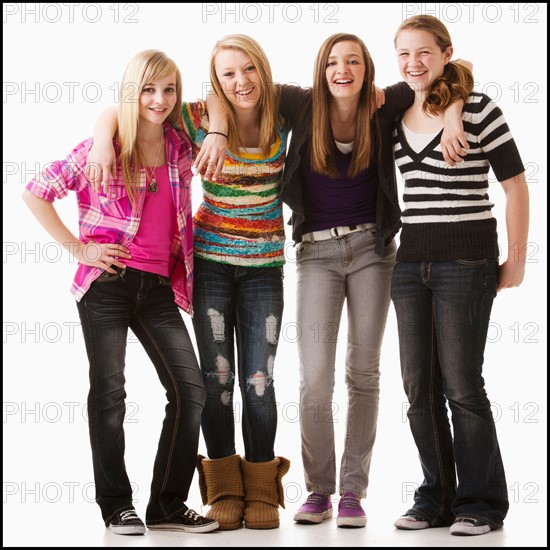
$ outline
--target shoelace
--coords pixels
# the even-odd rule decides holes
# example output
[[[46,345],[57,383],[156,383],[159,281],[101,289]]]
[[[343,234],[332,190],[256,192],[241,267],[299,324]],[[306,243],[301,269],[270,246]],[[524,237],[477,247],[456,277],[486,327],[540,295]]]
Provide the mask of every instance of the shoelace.
[[[358,509],[360,505],[358,500],[352,495],[348,495],[350,496],[343,496],[339,507],[341,508],[354,509]]]
[[[327,496],[316,493],[311,493],[306,500],[306,503],[309,504],[320,505],[324,503],[326,499],[326,497]]]
[[[134,519],[139,519],[139,518],[135,510],[127,510],[122,512],[121,512],[120,516],[123,523],[124,522]]]
[[[200,516],[198,513],[191,509],[187,509],[183,514],[185,516],[194,521],[198,520]]]

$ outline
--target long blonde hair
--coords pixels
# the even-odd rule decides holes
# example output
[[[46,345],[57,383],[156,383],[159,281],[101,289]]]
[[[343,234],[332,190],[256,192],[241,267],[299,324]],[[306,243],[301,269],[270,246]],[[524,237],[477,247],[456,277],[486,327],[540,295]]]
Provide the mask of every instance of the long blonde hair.
[[[240,144],[235,109],[226,96],[215,71],[215,59],[221,49],[233,49],[240,50],[249,56],[257,70],[260,78],[261,95],[259,100],[260,124],[260,147],[264,154],[268,154],[271,147],[277,137],[277,130],[279,103],[278,95],[273,85],[271,68],[265,53],[259,44],[251,37],[241,34],[234,34],[223,37],[215,44],[211,54],[210,63],[210,79],[215,92],[219,98],[228,117],[228,133],[229,149],[234,152],[238,151]]]
[[[437,115],[445,111],[446,107],[460,99],[466,102],[469,94],[473,89],[474,81],[472,73],[468,68],[455,62],[451,61],[446,64],[442,75],[434,81],[429,91],[426,95],[423,105],[423,111],[431,115]],[[407,30],[425,31],[432,35],[438,47],[444,53],[452,44],[450,34],[445,25],[436,17],[429,15],[416,15],[402,22],[398,28],[394,40],[395,47],[400,32]]]
[[[176,73],[176,103],[165,121],[169,123],[176,123],[181,115],[182,101],[182,81],[181,74],[175,62],[166,56],[162,51],[151,49],[137,53],[128,63],[121,82],[118,116],[118,138],[120,145],[120,152],[119,157],[122,168],[125,186],[130,200],[134,200],[135,193],[139,185],[139,176],[141,164],[140,152],[137,143],[137,135],[139,119],[139,99],[143,89],[147,84],[166,77],[173,73]]]
[[[372,101],[374,90],[374,79],[375,71],[372,59],[363,41],[355,35],[344,33],[337,33],[326,39],[322,45],[316,59],[314,71],[314,81],[312,95],[312,144],[311,149],[312,169],[320,173],[331,176],[336,176],[337,172],[334,164],[335,146],[330,121],[329,101],[335,101],[326,79],[326,71],[328,58],[334,45],[340,42],[347,41],[353,42],[360,47],[365,67],[365,75],[358,106],[356,131],[352,159],[348,175],[355,176],[369,166],[373,152],[374,142],[371,130],[371,122],[374,112]]]

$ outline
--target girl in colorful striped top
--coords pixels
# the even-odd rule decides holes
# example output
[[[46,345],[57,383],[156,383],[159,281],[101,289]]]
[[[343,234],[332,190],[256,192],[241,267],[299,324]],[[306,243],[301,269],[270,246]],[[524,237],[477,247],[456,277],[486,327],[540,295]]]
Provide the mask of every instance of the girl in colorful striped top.
[[[217,42],[211,54],[210,75],[212,85],[227,117],[229,150],[217,181],[202,173],[203,201],[194,218],[195,281],[194,302],[195,309],[194,326],[208,396],[202,423],[209,458],[199,457],[199,479],[203,501],[211,506],[207,516],[218,520],[222,529],[240,528],[243,519],[246,527],[260,529],[279,527],[278,503],[284,504],[281,477],[289,470],[289,460],[274,455],[277,417],[273,370],[283,310],[284,229],[279,191],[285,159],[288,131],[278,113],[278,99],[273,88],[271,70],[267,57],[257,42],[245,35],[229,35]],[[183,106],[183,127],[190,137],[197,155],[209,130],[209,117],[205,101],[198,101]],[[241,461],[235,449],[233,398],[237,370],[243,401],[243,433],[245,456]],[[235,336],[237,343],[237,369],[235,365]]]
[[[424,481],[416,491],[413,507],[394,523],[400,529],[419,529],[453,524],[449,531],[455,535],[479,535],[501,527],[508,509],[507,485],[493,418],[482,375],[483,356],[492,304],[497,291],[521,284],[524,274],[528,224],[528,194],[522,160],[500,109],[484,94],[466,92],[467,83],[473,80],[471,74],[450,61],[453,49],[448,31],[436,17],[424,15],[407,19],[398,29],[395,42],[401,73],[415,91],[415,101],[400,120],[394,135],[394,146],[397,163],[405,179],[403,226],[392,281],[392,297],[397,314],[403,384],[409,401],[408,418],[421,460]],[[469,148],[464,162],[452,167],[444,163],[439,145],[443,113],[449,102],[458,97],[465,101],[462,117]],[[506,221],[508,237],[508,258],[499,268],[496,224],[488,194],[488,173],[491,167],[506,193]],[[446,400],[452,412],[453,435],[449,425]]]
[[[284,231],[281,202],[278,196],[285,156],[288,131],[278,113],[278,97],[272,85],[271,69],[265,54],[256,41],[246,35],[230,35],[217,42],[211,56],[210,74],[213,88],[221,102],[228,125],[227,133],[211,130],[208,110],[203,100],[183,105],[181,125],[191,140],[196,158],[205,139],[227,139],[229,147],[220,176],[215,180],[211,177],[213,165],[207,166],[201,177],[204,192],[203,201],[194,218],[194,326],[207,395],[202,425],[209,458],[198,457],[199,482],[204,503],[212,505],[206,516],[218,520],[221,529],[236,529],[244,523],[247,528],[265,529],[279,527],[279,504],[285,505],[281,478],[289,470],[289,460],[274,455],[277,415],[274,385],[274,365],[283,311]],[[245,458],[236,455],[233,395],[237,372],[243,401],[243,432]],[[96,142],[107,143],[105,131],[112,132],[112,125],[101,117]],[[108,157],[103,150],[96,158]],[[235,361],[235,338],[238,355]]]

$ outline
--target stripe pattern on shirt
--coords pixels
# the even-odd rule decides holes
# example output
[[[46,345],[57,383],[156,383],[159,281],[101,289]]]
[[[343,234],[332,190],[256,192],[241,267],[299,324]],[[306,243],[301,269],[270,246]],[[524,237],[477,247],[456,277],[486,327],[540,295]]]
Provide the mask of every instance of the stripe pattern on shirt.
[[[461,232],[470,234],[473,226],[465,227],[473,223],[482,231],[489,229],[492,234],[491,256],[497,247],[495,224],[492,213],[493,204],[489,198],[489,172],[491,167],[499,182],[511,178],[525,170],[515,143],[500,108],[485,94],[473,92],[469,97],[462,114],[464,129],[470,148],[464,162],[451,166],[444,161],[440,143],[442,131],[421,151],[417,152],[410,148],[400,123],[394,131],[394,151],[397,165],[401,171],[405,185],[403,196],[404,209],[401,242],[409,244],[418,238],[427,239],[427,243],[433,242],[433,257],[421,259],[437,261],[450,243],[440,242],[450,237],[457,253],[465,253]],[[410,256],[407,250],[400,250],[402,258]],[[487,242],[487,235],[483,235],[482,241]],[[418,249],[419,244],[410,244]],[[447,255],[454,254],[448,250]]]
[[[203,200],[193,219],[194,231],[194,252],[196,256],[213,261],[247,267],[270,267],[284,265],[284,226],[282,214],[282,204],[279,194],[286,152],[287,129],[279,131],[277,139],[267,156],[257,152],[241,151],[238,156],[230,152],[226,156],[221,174],[216,181],[208,180],[202,174]],[[208,115],[204,101],[200,100],[194,103],[184,103],[182,111],[182,126],[192,140],[194,155],[198,153],[209,127]]]

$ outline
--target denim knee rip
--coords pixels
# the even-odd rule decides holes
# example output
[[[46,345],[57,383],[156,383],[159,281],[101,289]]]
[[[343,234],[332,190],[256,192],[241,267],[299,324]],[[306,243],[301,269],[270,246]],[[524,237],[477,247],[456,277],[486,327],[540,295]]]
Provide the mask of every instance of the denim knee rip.
[[[224,315],[215,309],[213,308],[208,308],[207,313],[210,320],[213,338],[216,343],[221,343],[225,342],[225,326]]]

